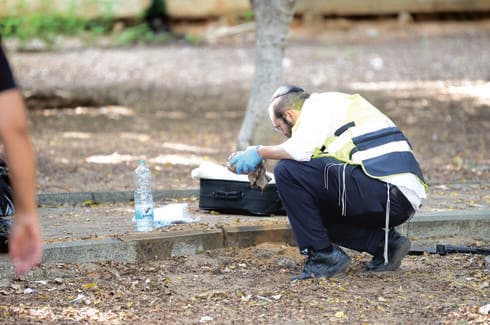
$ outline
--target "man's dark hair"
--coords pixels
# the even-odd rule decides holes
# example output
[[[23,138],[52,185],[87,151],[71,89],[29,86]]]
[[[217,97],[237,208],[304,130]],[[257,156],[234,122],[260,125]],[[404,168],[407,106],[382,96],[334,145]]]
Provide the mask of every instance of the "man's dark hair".
[[[278,88],[274,93],[272,97],[271,101],[274,102],[273,107],[273,112],[276,118],[282,118],[285,112],[290,109],[301,110],[305,100],[311,95],[305,92],[302,88],[292,85],[286,85]]]

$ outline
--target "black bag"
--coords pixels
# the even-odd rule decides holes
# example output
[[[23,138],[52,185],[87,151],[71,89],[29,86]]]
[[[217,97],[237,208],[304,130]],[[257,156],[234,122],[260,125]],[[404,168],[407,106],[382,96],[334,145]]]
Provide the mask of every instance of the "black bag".
[[[13,200],[11,183],[8,174],[8,170],[6,165],[4,161],[0,159],[0,252],[4,253],[8,251],[8,243],[7,243],[10,230],[11,222],[10,216],[14,214],[14,207]]]
[[[211,210],[225,213],[263,216],[270,215],[286,215],[275,184],[268,184],[264,190],[257,188],[252,188],[249,182],[245,182],[230,180],[221,180],[200,178],[200,193],[199,208],[203,210]]]
[[[0,158],[0,216],[9,216],[14,214],[14,208],[12,190],[10,179],[8,175],[8,169],[4,161]]]

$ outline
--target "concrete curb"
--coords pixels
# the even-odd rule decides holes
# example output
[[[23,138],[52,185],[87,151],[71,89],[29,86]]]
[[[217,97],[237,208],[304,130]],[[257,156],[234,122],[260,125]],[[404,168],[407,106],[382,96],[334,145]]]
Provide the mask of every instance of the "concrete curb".
[[[490,209],[482,210],[468,210],[450,211],[428,212],[420,212],[415,215],[411,221],[397,228],[400,232],[405,233],[409,232],[410,236],[416,237],[422,239],[436,237],[464,236],[474,238],[478,238],[490,241]]]
[[[250,247],[266,242],[280,242],[295,245],[295,239],[289,224],[283,225],[229,226],[223,226],[219,229],[200,231],[183,231],[126,235],[118,238],[112,238],[92,240],[83,240],[70,242],[46,244],[43,263],[82,263],[113,260],[123,262],[140,262],[163,259],[172,256],[194,255],[207,250],[236,247]],[[409,236],[421,239],[438,237],[465,236],[490,241],[490,210],[473,210],[469,211],[450,211],[416,214],[408,224],[397,229],[406,234],[408,226]]]
[[[79,192],[57,193],[50,193],[38,194],[37,200],[39,204],[49,205],[50,204],[67,204],[82,203],[88,201],[100,203],[132,201],[133,199],[133,191],[113,191],[109,192]],[[199,189],[189,189],[187,190],[156,190],[152,192],[155,200],[191,197],[199,197]]]
[[[96,239],[46,244],[42,263],[83,263],[105,261],[114,261],[136,263],[167,258],[171,256],[193,255],[208,250],[235,247],[250,247],[265,242],[279,242],[295,245],[295,239],[289,224],[283,225],[223,226],[219,229],[200,231],[179,231],[135,234],[114,238]],[[410,222],[397,228],[401,232],[417,239],[446,238],[453,236],[463,236],[490,241],[490,209],[475,210],[444,211],[432,212],[420,212],[415,215]],[[43,194],[39,195],[39,203],[47,204],[80,203],[89,200],[97,202],[109,202],[128,201],[132,200],[133,191],[121,191],[119,192],[88,192]],[[189,190],[167,190],[153,191],[156,199],[194,197],[199,196],[199,189]]]

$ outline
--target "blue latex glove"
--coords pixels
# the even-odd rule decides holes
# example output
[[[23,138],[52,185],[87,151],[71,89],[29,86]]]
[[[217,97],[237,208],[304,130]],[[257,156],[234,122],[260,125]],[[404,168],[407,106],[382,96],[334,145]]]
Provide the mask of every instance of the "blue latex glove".
[[[229,164],[231,167],[235,166],[237,174],[248,174],[248,172],[255,172],[257,167],[261,163],[262,159],[258,152],[258,146],[249,148],[245,151],[236,155],[230,159]]]

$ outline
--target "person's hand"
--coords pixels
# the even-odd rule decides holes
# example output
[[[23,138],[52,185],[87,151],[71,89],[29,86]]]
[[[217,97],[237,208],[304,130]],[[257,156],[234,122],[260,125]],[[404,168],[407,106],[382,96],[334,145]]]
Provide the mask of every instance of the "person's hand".
[[[41,262],[42,254],[42,239],[39,222],[37,218],[29,218],[24,221],[22,217],[15,215],[10,231],[9,240],[9,257],[16,270],[16,274],[20,276],[25,274],[33,267],[37,265]]]
[[[253,147],[249,147],[246,151],[239,153],[235,155],[230,159],[228,163],[230,167],[234,168],[237,174],[246,174],[249,172],[254,172],[262,160],[262,158],[258,152],[258,146]]]

